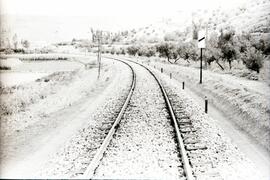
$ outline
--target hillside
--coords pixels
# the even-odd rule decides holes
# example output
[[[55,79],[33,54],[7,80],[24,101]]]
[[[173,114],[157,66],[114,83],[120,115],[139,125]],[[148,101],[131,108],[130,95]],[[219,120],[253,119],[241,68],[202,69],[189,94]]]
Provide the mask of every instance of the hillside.
[[[210,28],[217,29],[228,26],[230,26],[234,27],[237,31],[241,32],[242,31],[250,31],[254,33],[269,33],[270,31],[270,1],[268,0],[259,0],[257,1],[252,1],[244,5],[240,6],[236,8],[231,11],[223,11],[220,9],[218,9],[212,12],[212,16],[209,19],[209,24]]]
[[[180,37],[179,33],[184,33],[185,39],[187,40],[191,39],[192,35],[191,36],[192,28],[192,23],[196,24],[199,28],[201,27],[203,28],[208,27],[208,31],[218,31],[222,28],[232,27],[239,33],[243,32],[243,31],[261,35],[261,33],[270,33],[270,0],[259,0],[257,1],[248,1],[247,3],[228,9],[223,9],[220,7],[215,9],[211,9],[207,10],[199,9],[195,12],[179,12],[171,17],[164,18],[153,23],[147,26],[136,29],[131,30],[128,36],[123,41],[132,42],[136,41],[145,42],[152,42],[160,40],[164,40],[164,37],[169,40],[175,37]]]

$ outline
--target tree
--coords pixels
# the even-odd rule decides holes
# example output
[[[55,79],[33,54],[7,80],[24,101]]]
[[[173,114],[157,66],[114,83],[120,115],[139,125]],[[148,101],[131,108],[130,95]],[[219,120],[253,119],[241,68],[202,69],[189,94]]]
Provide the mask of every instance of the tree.
[[[236,57],[236,51],[232,44],[231,43],[227,43],[225,44],[224,44],[221,50],[222,56],[225,60],[226,59],[229,64],[229,67],[231,70],[232,66],[231,64],[232,62]]]
[[[225,34],[221,28],[221,33],[218,40],[218,46],[221,50],[221,57],[226,60],[229,64],[230,70],[232,67],[232,65],[231,64],[234,59],[236,59],[236,57],[237,53],[235,48],[234,47],[234,39],[235,32],[232,30],[230,30],[227,32]]]
[[[17,49],[18,41],[17,34],[15,34],[12,39],[14,47],[14,49]]]
[[[92,37],[91,35],[92,39],[92,42],[94,42],[96,37],[95,36],[95,32],[93,28],[90,29],[91,33]]]
[[[192,36],[193,40],[197,40],[198,38],[198,32],[201,25],[200,23],[196,23],[193,19],[192,21]]]
[[[21,43],[24,48],[28,49],[30,46],[30,42],[27,40],[22,40]]]
[[[173,43],[169,43],[165,42],[167,43],[162,43],[156,46],[157,52],[159,52],[159,56],[162,57],[167,58],[168,62],[174,64],[172,63],[176,63],[180,58],[180,57],[177,51],[176,45],[172,44]],[[171,61],[172,60],[174,61]]]
[[[76,43],[76,39],[74,37],[71,42],[71,45],[75,45]]]
[[[218,37],[216,33],[212,33],[209,38],[207,46],[205,55],[206,59],[206,63],[207,61],[208,65],[211,65],[212,62],[216,62],[222,70],[224,70],[223,66],[219,63],[219,60],[221,56],[221,51],[218,47]]]
[[[195,61],[199,60],[198,59],[198,54],[197,50],[198,51],[195,43],[193,42],[189,42],[187,43],[179,44],[177,48],[177,52],[179,56],[185,60],[187,60],[189,63],[189,59],[191,59]]]

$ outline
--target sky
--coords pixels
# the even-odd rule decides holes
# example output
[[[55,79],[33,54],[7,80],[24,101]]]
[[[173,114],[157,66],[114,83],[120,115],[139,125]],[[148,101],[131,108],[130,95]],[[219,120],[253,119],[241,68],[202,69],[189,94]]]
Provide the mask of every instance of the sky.
[[[115,31],[136,28],[151,24],[163,18],[167,18],[167,17],[178,20],[183,20],[190,16],[192,11],[193,12],[199,9],[205,9],[210,10],[220,7],[229,9],[251,0],[0,0],[0,14],[16,15],[11,19],[4,19],[9,23],[5,27],[11,31],[10,36],[16,33],[19,37],[35,41],[47,41],[45,42],[70,39],[74,37],[79,38],[79,37],[84,38],[89,36],[89,27],[96,27],[105,30]]]
[[[247,1],[248,0],[1,0],[1,14],[29,15],[36,15],[59,16],[112,16],[123,17],[121,16],[130,17],[130,16],[141,17],[139,18],[146,16],[151,17],[164,16],[169,15],[178,11],[192,11],[199,8],[204,9],[210,9],[215,8],[220,6],[223,8],[229,8],[237,5],[240,3]]]

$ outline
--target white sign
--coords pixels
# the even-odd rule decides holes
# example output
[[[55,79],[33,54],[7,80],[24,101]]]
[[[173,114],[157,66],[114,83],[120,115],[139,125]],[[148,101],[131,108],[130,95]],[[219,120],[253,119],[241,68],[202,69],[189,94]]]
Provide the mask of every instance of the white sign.
[[[205,30],[200,30],[198,33],[198,48],[205,48],[206,33]]]

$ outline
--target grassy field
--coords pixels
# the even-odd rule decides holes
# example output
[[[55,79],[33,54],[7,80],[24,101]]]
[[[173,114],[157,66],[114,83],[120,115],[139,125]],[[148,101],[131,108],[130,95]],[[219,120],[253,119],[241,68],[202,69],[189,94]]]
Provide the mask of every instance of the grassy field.
[[[84,65],[75,61],[56,61],[50,60],[52,61],[24,61],[19,65],[14,67],[10,70],[5,70],[0,72],[1,77],[0,96],[1,101],[0,105],[1,113],[1,117],[3,115],[8,116],[20,111],[24,111],[26,107],[42,100],[48,96],[53,94],[58,91],[58,88],[62,88],[76,82],[76,80],[85,78],[83,75],[89,73],[88,69],[92,69],[96,67],[86,69]],[[93,63],[96,59],[88,57],[88,63]],[[86,63],[86,59],[78,59],[78,61],[83,61]],[[95,74],[95,72],[92,72],[90,73]]]

